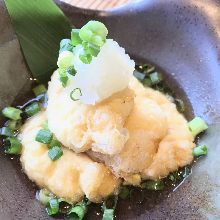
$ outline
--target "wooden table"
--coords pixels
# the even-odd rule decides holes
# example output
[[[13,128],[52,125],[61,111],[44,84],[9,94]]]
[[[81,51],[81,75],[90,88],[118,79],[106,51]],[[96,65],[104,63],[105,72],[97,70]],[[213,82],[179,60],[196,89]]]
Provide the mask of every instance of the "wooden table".
[[[71,4],[78,7],[94,9],[103,10],[108,9],[114,7],[120,6],[129,2],[133,0],[61,0],[67,3]]]

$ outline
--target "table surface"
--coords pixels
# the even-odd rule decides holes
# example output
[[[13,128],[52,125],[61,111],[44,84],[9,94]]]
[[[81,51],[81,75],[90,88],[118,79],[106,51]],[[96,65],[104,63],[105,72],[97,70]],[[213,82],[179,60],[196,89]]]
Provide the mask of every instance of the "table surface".
[[[133,0],[61,0],[67,3],[71,4],[78,7],[87,8],[93,9],[104,10],[114,7],[120,6],[129,2]]]

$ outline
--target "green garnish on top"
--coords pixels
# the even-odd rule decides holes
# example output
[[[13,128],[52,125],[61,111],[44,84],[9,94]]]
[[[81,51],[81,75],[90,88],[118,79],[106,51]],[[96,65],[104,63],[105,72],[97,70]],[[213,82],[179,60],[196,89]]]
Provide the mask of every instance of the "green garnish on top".
[[[72,29],[71,34],[71,39],[63,39],[60,43],[59,57],[57,64],[59,68],[58,70],[60,75],[60,80],[65,88],[67,84],[68,78],[68,74],[75,75],[76,71],[74,65],[74,59],[80,59],[82,63],[89,64],[92,60],[92,58],[97,56],[101,48],[106,41],[106,39],[108,32],[106,26],[102,23],[98,21],[90,21],[80,29]],[[77,45],[79,49],[75,49]]]

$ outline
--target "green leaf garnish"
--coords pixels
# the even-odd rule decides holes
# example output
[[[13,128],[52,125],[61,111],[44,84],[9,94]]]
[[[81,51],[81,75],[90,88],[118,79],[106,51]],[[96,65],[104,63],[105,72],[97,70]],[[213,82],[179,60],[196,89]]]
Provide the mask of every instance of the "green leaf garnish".
[[[57,55],[59,50],[59,44],[62,38],[67,38],[71,30],[71,26],[69,20],[52,0],[5,0],[5,3],[13,24],[14,28],[16,32],[22,48],[25,58],[33,76],[42,82],[46,82],[50,76],[56,68],[57,59]]]

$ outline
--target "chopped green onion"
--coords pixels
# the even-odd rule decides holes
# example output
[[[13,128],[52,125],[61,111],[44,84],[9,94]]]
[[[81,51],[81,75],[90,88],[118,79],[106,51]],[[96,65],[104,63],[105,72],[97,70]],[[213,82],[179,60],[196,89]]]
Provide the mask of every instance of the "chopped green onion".
[[[187,166],[186,167],[185,165],[184,170],[182,173],[182,177],[185,178],[190,175],[191,171],[191,168]]]
[[[194,137],[198,135],[200,133],[204,131],[208,128],[208,126],[205,122],[204,120],[199,117],[195,117],[192,121],[188,122],[188,125],[189,129]]]
[[[12,107],[7,107],[3,109],[2,112],[4,116],[8,118],[13,120],[17,120],[21,119],[21,115],[22,111],[19,109]]]
[[[149,75],[152,85],[154,85],[160,83],[162,81],[162,77],[161,74],[158,73],[158,72],[154,72]]]
[[[17,138],[13,137],[9,138],[7,138],[6,141],[6,148],[5,153],[10,154],[16,154],[16,155],[21,153],[22,148],[22,144],[21,143]]]
[[[82,41],[79,35],[79,33],[80,29],[72,29],[71,34],[71,41],[73,46],[77,46],[77,45],[82,43]]]
[[[77,203],[74,207],[71,208],[67,214],[68,219],[75,220],[82,220],[84,217],[87,211],[87,204],[84,202],[79,202],[81,203]]]
[[[143,85],[148,87],[152,86],[152,83],[150,79],[149,78],[145,78],[143,81]]]
[[[57,214],[59,211],[59,202],[57,198],[53,198],[49,200],[49,203],[47,207],[46,208],[47,213],[49,216]]]
[[[110,198],[110,199],[103,202],[103,215],[102,220],[113,220],[114,216],[114,211],[116,207],[118,199],[118,196],[115,196],[113,199],[113,202],[112,200],[112,198]],[[107,207],[109,202],[110,202],[111,207]],[[112,205],[112,202],[114,203]]]
[[[108,31],[104,24],[98,21],[90,21],[80,29],[79,34],[80,38],[84,41],[88,42],[99,47],[100,47],[105,43],[107,34],[108,34]]]
[[[100,47],[97,46],[87,42],[82,42],[82,45],[86,53],[86,54],[90,54],[91,56],[95,56],[96,57],[100,51]]]
[[[12,137],[14,134],[12,130],[8,127],[3,127],[1,128],[0,129],[0,136]]]
[[[155,67],[154,66],[145,68],[143,64],[144,73],[147,74],[149,74],[155,72]]]
[[[49,130],[48,123],[48,121],[45,121],[42,126],[43,128],[44,129]]]
[[[87,64],[91,63],[92,59],[92,55],[91,54],[87,54],[84,50],[79,56],[79,58],[83,63]]]
[[[168,178],[173,182],[175,182],[181,179],[181,174],[177,171],[172,173],[171,173]]]
[[[64,39],[62,40],[61,40],[60,44],[60,48],[59,53],[62,53],[64,51],[68,51],[72,52],[73,48],[73,47],[72,43],[70,39]]]
[[[37,200],[39,200],[42,204],[46,206],[46,204],[47,206],[51,198],[52,199],[54,197],[47,189],[42,189],[38,191],[36,195]]]
[[[200,145],[202,146],[198,146],[193,149],[193,155],[197,157],[202,155],[206,155],[207,153],[207,149],[206,145]]]
[[[17,130],[19,129],[21,125],[21,121],[19,120],[8,120],[5,124],[5,126],[12,130],[12,131]]]
[[[105,208],[104,211],[103,215],[102,220],[113,220],[114,218],[114,209],[109,209]]]
[[[41,110],[40,105],[36,102],[31,103],[33,104],[28,105],[25,109],[25,113],[30,117],[34,115],[40,111]]]
[[[164,184],[162,180],[155,181],[151,180],[149,180],[147,181],[142,184],[142,188],[144,188],[148,190],[151,190],[156,191],[165,189],[164,188]]]
[[[145,76],[145,74],[140,72],[136,70],[135,70],[133,74],[137,79],[141,81],[144,80]]]
[[[50,150],[49,148],[48,154],[49,158],[53,161],[54,161],[60,158],[63,154],[63,152],[61,148],[57,146],[52,147]]]
[[[59,75],[59,77],[63,87],[66,87],[68,80],[67,72],[63,69],[58,68],[60,69],[58,69]]]
[[[41,84],[37,86],[32,89],[33,93],[34,91],[35,96],[37,96],[46,92],[46,87],[42,84]]]
[[[75,88],[70,94],[70,98],[74,101],[78,101],[80,96],[82,96],[82,93],[80,88]]]
[[[181,113],[185,111],[185,107],[184,102],[180,99],[175,99],[175,103],[178,111]]]
[[[75,66],[71,66],[66,69],[66,70],[68,74],[75,76],[76,72],[76,71],[74,67]]]
[[[121,199],[125,199],[129,197],[130,193],[129,189],[126,187],[121,187],[120,191],[119,196]]]
[[[56,139],[53,139],[49,145],[48,146],[49,150],[50,149],[56,146],[59,147],[61,147],[61,143]]]
[[[69,51],[64,51],[60,53],[58,59],[57,64],[59,68],[64,69],[65,69],[71,66],[72,65],[73,57],[73,53]]]
[[[72,203],[63,198],[60,198],[58,199],[59,203],[59,213],[66,214],[69,212],[72,206]]]
[[[35,139],[36,141],[44,144],[48,144],[52,141],[53,135],[49,130],[45,129],[40,129],[42,130],[39,130],[37,134]]]

